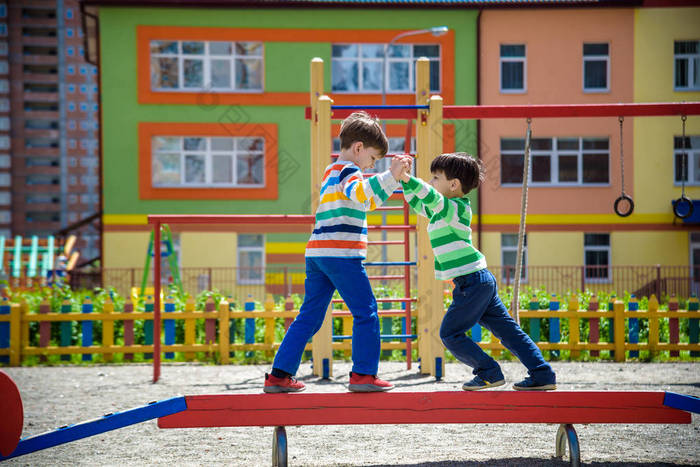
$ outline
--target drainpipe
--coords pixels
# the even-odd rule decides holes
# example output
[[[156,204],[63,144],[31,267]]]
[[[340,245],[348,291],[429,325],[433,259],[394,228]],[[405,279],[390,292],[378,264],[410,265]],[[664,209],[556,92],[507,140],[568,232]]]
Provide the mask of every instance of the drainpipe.
[[[476,64],[476,104],[479,105],[481,104],[480,98],[481,84],[480,76],[481,60],[480,33],[481,27],[481,16],[482,10],[479,10],[477,14],[476,31],[476,47],[477,51]],[[481,243],[483,227],[482,226],[482,184],[479,184],[477,191],[477,243],[476,248],[480,251],[482,251]],[[477,152],[476,157],[481,160],[481,119],[477,119],[476,124],[476,134]]]

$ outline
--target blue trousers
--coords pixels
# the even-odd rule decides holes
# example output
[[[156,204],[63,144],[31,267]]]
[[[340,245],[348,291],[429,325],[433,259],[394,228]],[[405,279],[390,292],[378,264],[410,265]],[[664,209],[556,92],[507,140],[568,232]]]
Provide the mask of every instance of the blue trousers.
[[[527,367],[530,376],[535,382],[543,384],[554,384],[556,378],[551,366],[545,361],[539,348],[508,313],[506,308],[498,295],[496,279],[487,268],[470,274],[454,278],[453,300],[444,317],[441,325],[440,336],[447,349],[460,361],[473,368],[473,373],[486,381],[493,382],[505,378],[497,362],[483,351],[478,345],[467,336],[466,332],[478,323],[490,331],[512,353]]]
[[[353,316],[352,350],[353,372],[373,375],[377,375],[380,352],[380,330],[376,301],[365,269],[361,258],[324,258],[306,257],[305,297],[299,313],[288,329],[274,360],[273,367],[293,375],[297,372],[305,346],[310,338],[320,329],[333,294],[336,289],[344,300]]]

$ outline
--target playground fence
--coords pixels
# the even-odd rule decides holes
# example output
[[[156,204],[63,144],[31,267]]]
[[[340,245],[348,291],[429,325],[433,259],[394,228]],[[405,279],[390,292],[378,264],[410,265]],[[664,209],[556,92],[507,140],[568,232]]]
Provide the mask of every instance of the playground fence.
[[[648,352],[650,359],[662,353],[677,358],[681,352],[689,352],[690,357],[700,357],[698,298],[688,298],[686,310],[680,310],[676,297],[669,300],[668,309],[661,309],[655,295],[648,299],[648,309],[640,310],[638,301],[633,298],[626,305],[621,301],[600,305],[592,299],[587,310],[579,309],[579,299],[574,295],[564,307],[555,296],[550,300],[548,308],[543,310],[540,302],[532,301],[528,309],[519,312],[524,329],[550,358],[564,358],[560,351],[569,351],[569,359],[580,359],[584,353],[590,358],[609,358],[618,361],[639,357],[640,351]],[[124,354],[124,361],[134,360],[134,354],[143,354],[143,359],[153,358],[153,301],[145,302],[144,311],[135,310],[134,304],[128,299],[118,312],[110,299],[98,309],[89,299],[80,305],[80,312],[67,300],[56,313],[46,301],[32,309],[27,303],[11,304],[6,300],[0,305],[0,363],[18,366],[29,356],[38,356],[42,361],[51,355],[62,355],[61,359],[70,360],[70,355],[81,354],[82,361],[91,361],[94,354],[102,355],[105,362],[113,361],[113,354]],[[282,326],[286,327],[298,313],[291,298],[276,306],[269,296],[262,310],[255,310],[255,302],[236,303],[223,301],[217,305],[210,299],[202,309],[196,310],[194,301],[190,300],[179,310],[171,299],[163,304],[162,348],[165,360],[175,360],[175,352],[182,352],[185,360],[196,360],[198,351],[223,364],[230,363],[233,352],[241,351],[251,358],[254,351],[263,351],[269,359],[278,347]],[[390,304],[379,311],[382,322],[382,351],[406,350],[407,341],[417,337],[413,349],[420,346],[421,334],[411,334],[416,329],[413,321],[410,332],[404,328],[403,334],[388,333],[384,330],[401,323],[400,310],[391,310]],[[346,310],[333,309],[334,329],[332,349],[350,355],[352,343],[341,334],[351,334],[352,318]],[[504,349],[500,343],[477,325],[470,330],[471,337],[494,356],[498,356]],[[419,304],[413,316],[421,314]]]
[[[687,297],[700,292],[700,271],[691,266],[683,265],[568,266],[543,266],[525,266],[523,285],[559,293],[588,290],[597,293],[616,293],[620,296],[624,291],[642,298],[654,294],[663,301],[669,296]],[[181,268],[181,275],[184,290],[193,296],[205,290],[219,290],[225,295],[244,297],[251,295],[258,301],[264,300],[266,294],[285,295],[296,293],[303,295],[304,266],[294,266],[247,269],[244,277],[260,278],[255,283],[240,280],[242,268]],[[103,271],[101,282],[98,273],[71,273],[71,284],[73,288],[113,287],[122,296],[129,295],[131,288],[138,284],[143,274],[143,268],[108,268]],[[511,286],[514,281],[514,266],[488,266],[499,281],[500,288]],[[369,273],[390,276],[403,274],[403,266],[389,267],[368,267]],[[400,280],[382,280],[386,286],[400,285]],[[415,269],[411,279],[413,284],[417,283]],[[446,288],[450,288],[452,283],[446,283]]]

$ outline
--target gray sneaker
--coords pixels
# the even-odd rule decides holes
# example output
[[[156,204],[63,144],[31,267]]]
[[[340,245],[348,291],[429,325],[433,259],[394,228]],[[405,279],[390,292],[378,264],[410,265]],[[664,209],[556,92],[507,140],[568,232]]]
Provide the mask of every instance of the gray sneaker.
[[[466,391],[472,391],[502,386],[505,384],[505,380],[503,379],[497,381],[491,382],[486,381],[479,377],[480,376],[475,376],[472,380],[464,383],[462,389]]]

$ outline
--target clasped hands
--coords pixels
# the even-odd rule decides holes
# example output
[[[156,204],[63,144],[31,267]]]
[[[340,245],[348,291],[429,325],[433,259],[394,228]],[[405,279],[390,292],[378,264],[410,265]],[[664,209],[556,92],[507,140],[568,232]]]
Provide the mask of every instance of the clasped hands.
[[[406,154],[400,155],[394,155],[392,159],[391,166],[390,170],[392,174],[397,181],[401,181],[408,182],[410,179],[411,169],[413,162],[413,157]]]

